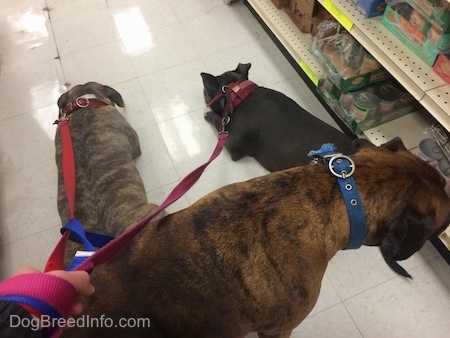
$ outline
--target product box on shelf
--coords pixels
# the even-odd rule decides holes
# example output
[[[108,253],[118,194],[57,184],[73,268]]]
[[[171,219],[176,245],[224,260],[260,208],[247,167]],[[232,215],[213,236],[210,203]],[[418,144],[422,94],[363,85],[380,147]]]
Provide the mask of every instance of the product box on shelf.
[[[271,0],[275,5],[277,8],[278,9],[283,9],[281,8],[289,7],[290,3],[290,0]]]
[[[424,61],[428,66],[433,66],[439,54],[450,50],[450,19],[448,15],[448,8],[441,7],[440,15],[426,15],[420,10],[413,7],[413,4],[402,2],[393,7],[387,6],[381,21],[396,37]],[[423,0],[424,2],[428,3],[428,0]],[[436,20],[440,21],[437,24]]]
[[[435,25],[441,28],[441,30],[445,32],[450,26],[450,2],[447,0],[407,0],[408,3],[423,16],[424,16],[426,20],[431,22]],[[388,3],[393,0],[386,0]]]
[[[315,32],[318,24],[323,21],[332,19],[332,17],[323,7],[318,1],[314,0],[291,0],[289,6],[285,8],[288,15],[291,19],[302,32],[305,33]]]
[[[384,11],[386,7],[386,4],[385,0],[351,0],[351,3],[363,14],[365,18],[369,18],[383,15]]]
[[[410,94],[394,81],[390,80],[379,83],[354,92],[343,93],[331,82],[323,78],[319,83],[318,91],[325,99],[328,104],[344,123],[356,134],[360,133],[368,129],[381,125],[410,113],[419,107],[419,105]]]
[[[367,85],[379,82],[389,78],[389,73],[346,31],[331,36],[323,37],[321,28],[330,24],[326,21],[319,24],[319,33],[314,36],[311,43],[311,52],[325,68],[328,78],[343,92],[353,91],[367,86]]]
[[[310,33],[312,30],[312,21],[304,12],[297,10],[294,12],[290,9],[286,9],[286,12],[290,18],[295,24],[301,32],[306,33]]]
[[[450,84],[450,54],[441,54],[437,59],[433,68],[436,73],[443,79],[448,83]]]

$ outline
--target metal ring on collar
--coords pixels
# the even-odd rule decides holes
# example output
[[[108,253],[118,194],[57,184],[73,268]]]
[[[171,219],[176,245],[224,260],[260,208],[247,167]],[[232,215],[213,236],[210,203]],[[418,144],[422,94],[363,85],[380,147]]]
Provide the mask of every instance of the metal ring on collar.
[[[224,93],[226,93],[228,89],[228,87],[229,86],[225,85],[221,87],[221,91]]]
[[[85,98],[81,97],[78,97],[75,101],[78,107],[83,108],[85,108],[89,106],[89,100]]]
[[[339,154],[331,157],[328,163],[328,166],[331,173],[336,177],[345,179],[346,178],[352,176],[355,171],[355,164],[351,158],[345,155]],[[336,172],[335,168],[333,164],[336,161],[341,160],[344,159],[348,161],[349,161],[350,172],[347,173],[344,169],[340,172]]]

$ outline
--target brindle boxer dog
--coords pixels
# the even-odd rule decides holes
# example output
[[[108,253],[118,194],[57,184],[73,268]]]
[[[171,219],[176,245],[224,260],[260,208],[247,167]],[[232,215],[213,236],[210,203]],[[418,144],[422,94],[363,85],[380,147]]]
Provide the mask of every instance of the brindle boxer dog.
[[[120,94],[112,88],[92,81],[83,85],[77,85],[59,98],[58,107],[63,108],[80,97],[95,98],[108,104],[100,107],[88,107],[73,111],[68,117],[75,159],[76,173],[76,190],[74,215],[85,227],[89,231],[107,234],[113,236],[120,234],[128,226],[139,220],[156,208],[156,205],[148,203],[144,186],[140,175],[134,164],[133,160],[141,154],[138,136],[115,106],[124,107],[124,103]],[[58,168],[58,208],[63,225],[69,219],[69,207],[66,197],[62,171],[61,154],[61,137],[58,129],[55,140],[56,150],[56,161]]]
[[[231,115],[231,119],[226,128],[229,133],[225,146],[235,162],[245,156],[252,156],[266,169],[271,172],[308,164],[310,160],[306,154],[312,149],[318,149],[323,143],[333,142],[340,151],[346,154],[353,154],[352,139],[311,114],[301,107],[294,101],[278,91],[262,87],[258,87],[234,109]],[[218,76],[205,73],[200,73],[203,79],[205,100],[207,104],[218,94],[222,93],[222,88],[235,81],[248,80],[248,74],[251,64],[241,64],[233,71],[228,71]],[[216,101],[210,106],[211,110],[205,114],[205,119],[220,131],[224,107],[227,103],[225,98]]]
[[[92,276],[96,291],[92,297],[84,299],[84,315],[90,318],[108,318],[110,328],[92,327],[68,329],[65,334],[71,337],[155,337],[229,338],[243,337],[250,332],[258,332],[260,337],[289,337],[292,330],[302,322],[316,303],[328,261],[349,243],[349,223],[346,208],[336,179],[323,164],[312,164],[270,174],[244,182],[228,185],[205,196],[189,207],[151,223],[113,260],[95,269]],[[450,198],[445,194],[443,177],[432,167],[406,150],[401,140],[397,139],[382,147],[376,147],[363,140],[356,141],[357,152],[352,157],[356,165],[354,176],[365,210],[367,234],[364,245],[379,246],[386,261],[398,271],[403,271],[395,261],[406,259],[419,250],[427,239],[443,230],[450,220]],[[118,201],[118,193],[109,199],[120,211],[127,205],[127,212],[134,215],[135,200],[120,194],[122,205]],[[143,318],[150,320],[150,327],[119,327],[121,318]],[[86,173],[102,180],[113,166],[103,166],[101,172],[87,163]],[[98,200],[89,198],[82,204],[96,206]],[[122,175],[119,185],[126,192],[126,176]],[[110,184],[102,188],[102,194],[109,195]],[[81,188],[90,191],[93,184],[89,181]],[[93,215],[97,222],[107,215]],[[125,221],[117,227],[123,230]],[[101,112],[92,112],[96,117]]]

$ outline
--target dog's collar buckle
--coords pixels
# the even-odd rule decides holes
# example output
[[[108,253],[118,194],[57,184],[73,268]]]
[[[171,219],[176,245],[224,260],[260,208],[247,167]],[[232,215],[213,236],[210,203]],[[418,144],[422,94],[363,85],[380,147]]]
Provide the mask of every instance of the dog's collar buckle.
[[[333,154],[324,156],[324,163],[328,163],[328,167],[331,173],[338,178],[345,179],[352,176],[355,171],[355,164],[351,158],[347,156],[340,153]]]

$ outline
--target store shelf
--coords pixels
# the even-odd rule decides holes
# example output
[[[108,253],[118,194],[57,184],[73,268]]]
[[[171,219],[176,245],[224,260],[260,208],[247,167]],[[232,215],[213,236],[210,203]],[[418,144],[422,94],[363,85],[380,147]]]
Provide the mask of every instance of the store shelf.
[[[450,131],[450,102],[449,98],[450,86],[443,81],[439,76],[435,74],[432,68],[426,64],[405,45],[398,40],[381,22],[381,16],[367,19],[347,0],[317,0],[326,7],[333,6],[338,13],[352,23],[351,29],[349,31],[354,38],[363,45],[366,50],[373,55],[387,71],[413,95],[444,128]],[[342,19],[335,15],[338,20]]]
[[[288,16],[284,10],[278,10],[270,0],[254,0],[248,2],[252,7],[255,12],[264,22],[273,34],[304,71],[311,80],[316,85],[319,78],[323,77],[325,74],[323,69],[314,56],[309,52],[312,35],[308,34],[302,34],[297,27]]]
[[[396,137],[400,137],[407,149],[412,150],[416,148],[420,140],[427,137],[423,132],[433,123],[433,119],[429,115],[422,111],[414,112],[377,127],[367,130],[364,133],[365,137],[371,141],[374,145],[379,146]],[[421,134],[424,137],[420,137]]]
[[[431,116],[436,120],[446,129],[450,131],[450,86],[437,76],[432,69],[421,60],[405,46],[382,25],[380,18],[365,19],[356,8],[346,0],[317,0],[328,7],[331,3],[335,11],[334,15],[345,21],[349,31],[383,66],[394,77],[414,96],[431,115],[421,112],[416,112],[364,132],[364,136],[377,146],[397,136],[401,136],[408,150],[415,148],[423,137],[424,129],[431,124],[433,120]],[[318,79],[325,75],[324,71],[309,51],[311,35],[301,33],[285,12],[277,9],[271,0],[244,0],[244,2],[296,69],[301,68],[305,74],[299,73],[303,78],[308,77],[317,87]],[[445,241],[447,234],[443,234],[441,238],[435,237],[430,240],[450,265],[450,254],[449,243]],[[335,119],[342,128],[342,123],[334,115]],[[318,96],[319,100],[325,104],[323,100]],[[292,59],[296,61],[294,65]]]
[[[325,76],[325,71],[317,60],[309,51],[312,38],[310,34],[302,34],[289,17],[285,11],[277,9],[273,3],[269,0],[244,0],[244,3],[287,59],[294,69],[305,82],[344,133],[350,137],[356,137],[350,129],[331,109],[317,92],[317,87],[319,79]]]

